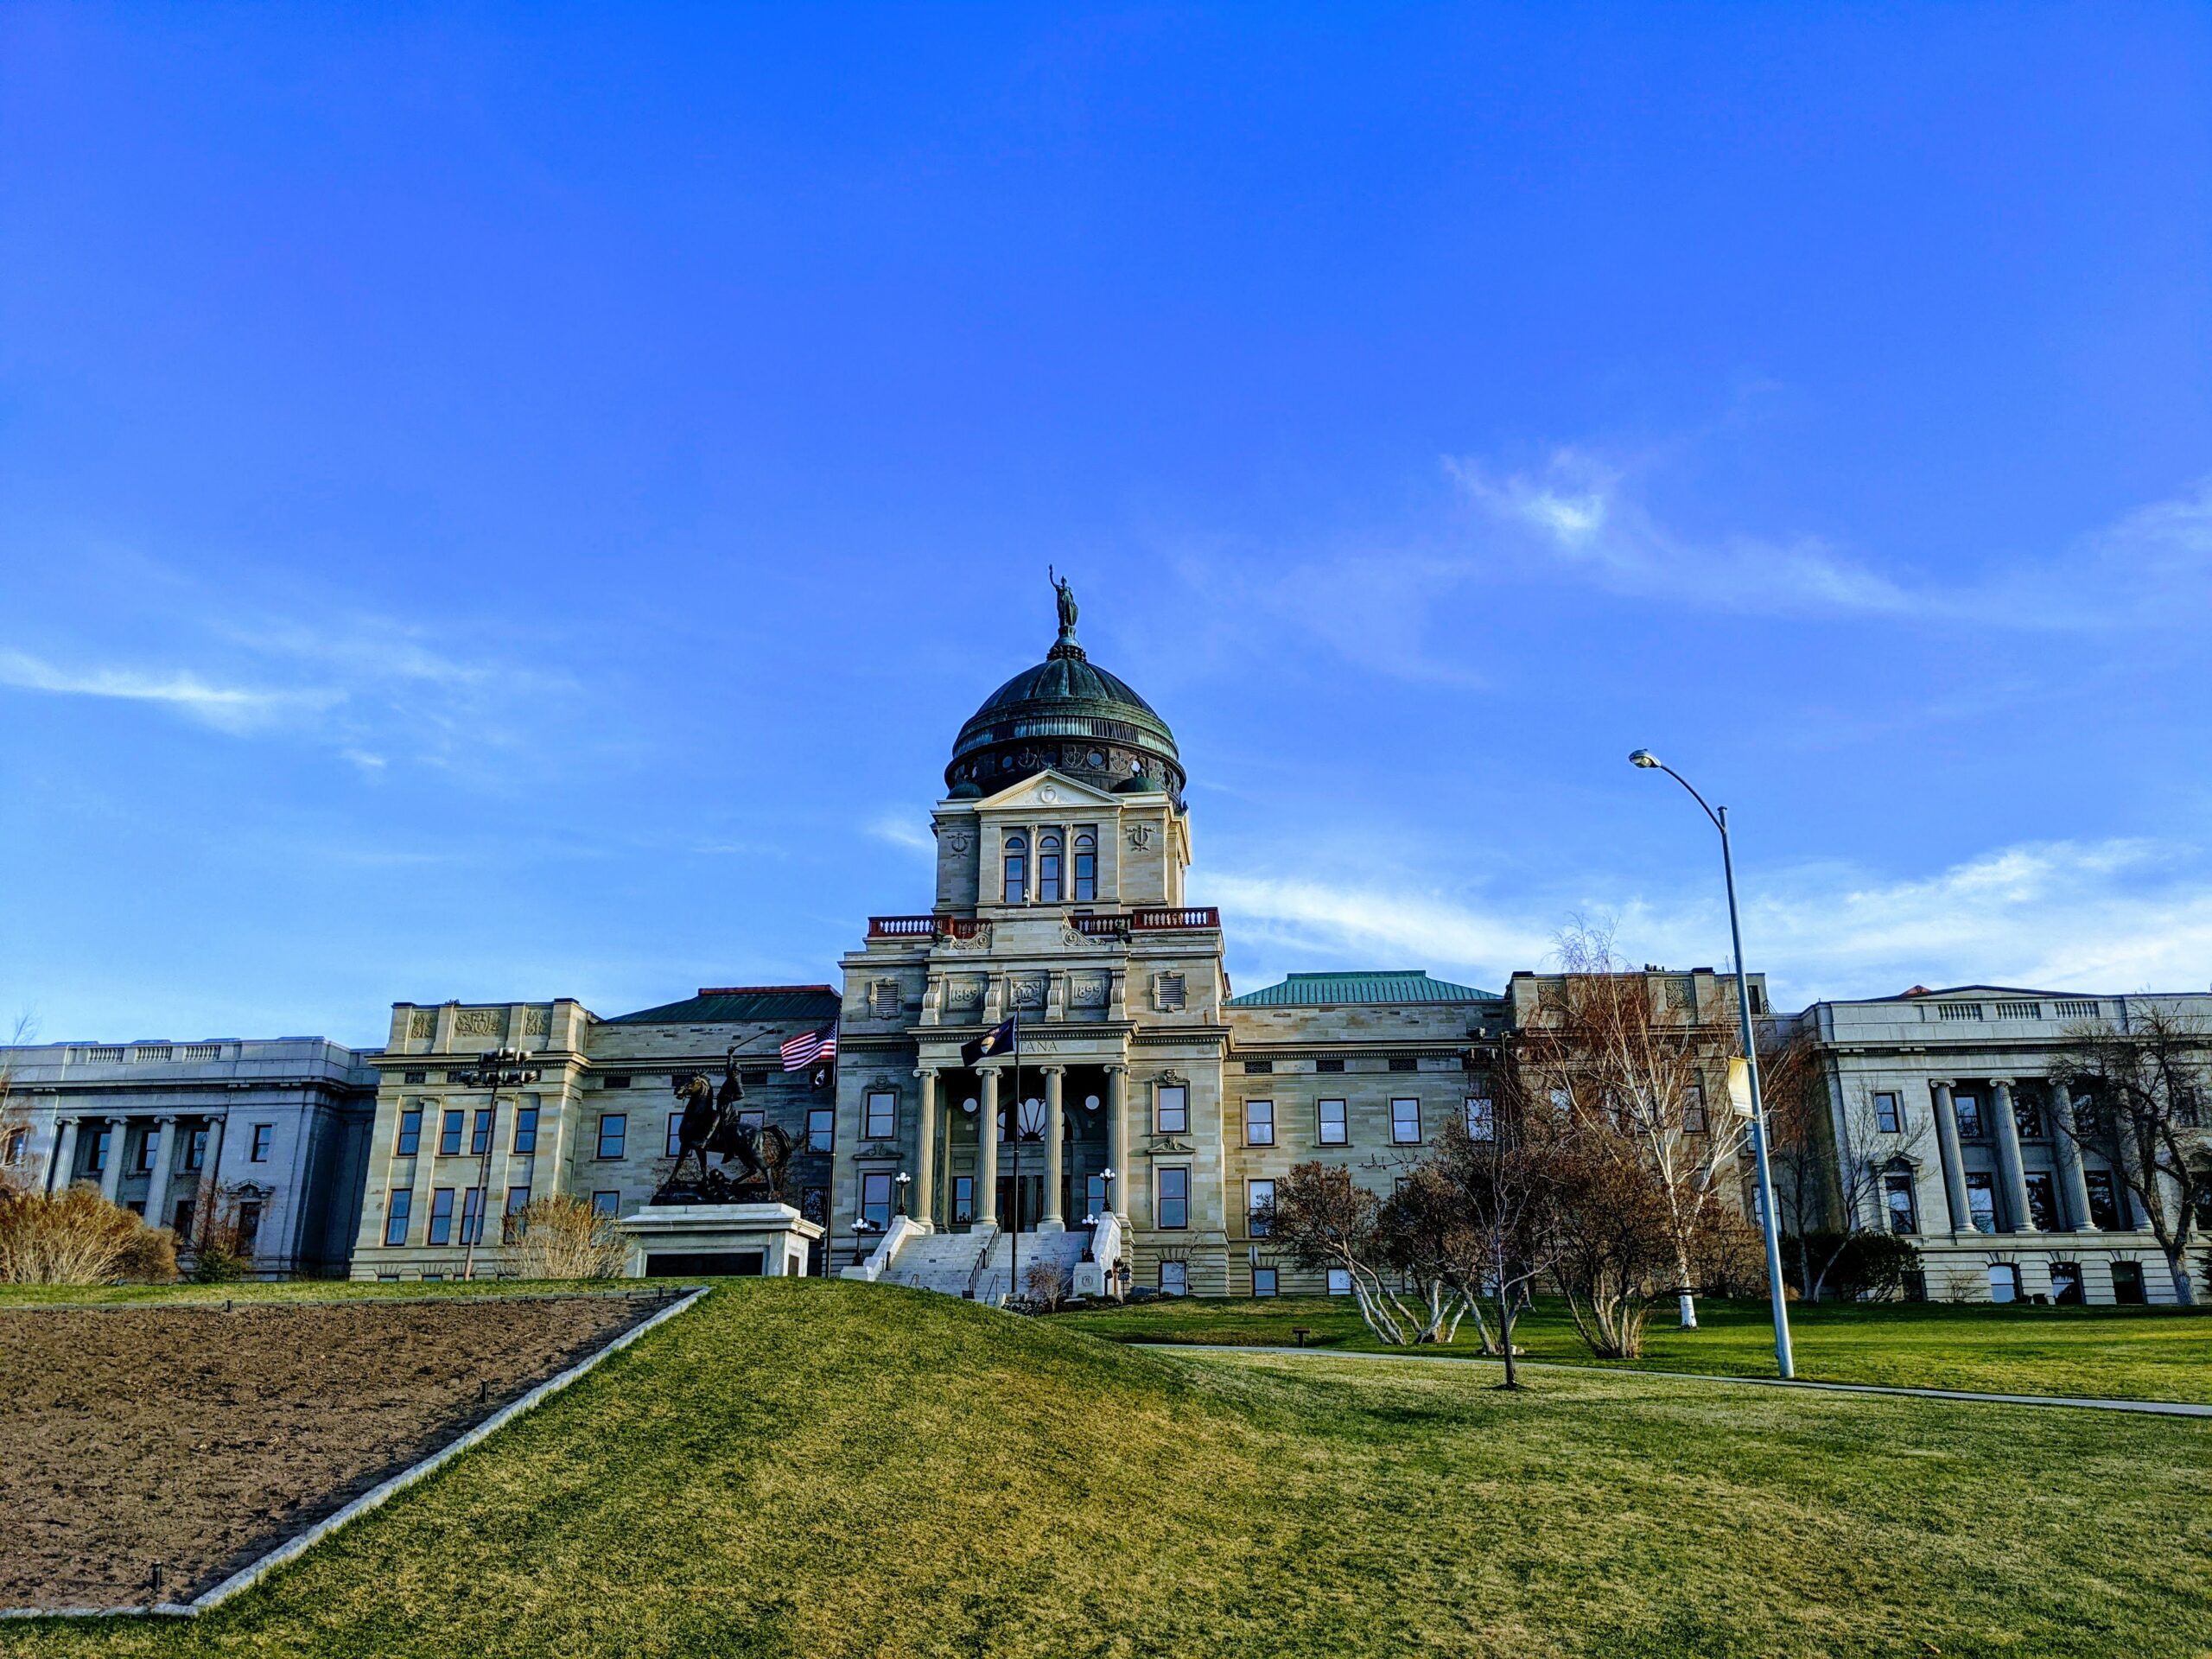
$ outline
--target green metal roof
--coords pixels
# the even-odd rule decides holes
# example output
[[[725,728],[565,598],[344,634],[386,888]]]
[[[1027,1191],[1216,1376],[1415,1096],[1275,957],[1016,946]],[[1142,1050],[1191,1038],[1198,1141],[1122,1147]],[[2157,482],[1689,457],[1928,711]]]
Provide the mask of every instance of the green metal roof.
[[[837,1017],[842,1005],[840,995],[829,986],[703,988],[694,997],[613,1018],[607,1024],[677,1024],[780,1021],[821,1024]]]
[[[1498,1000],[1498,994],[1430,977],[1425,970],[1369,970],[1332,973],[1291,974],[1281,982],[1230,999],[1229,1007],[1246,1007],[1452,1002]]]

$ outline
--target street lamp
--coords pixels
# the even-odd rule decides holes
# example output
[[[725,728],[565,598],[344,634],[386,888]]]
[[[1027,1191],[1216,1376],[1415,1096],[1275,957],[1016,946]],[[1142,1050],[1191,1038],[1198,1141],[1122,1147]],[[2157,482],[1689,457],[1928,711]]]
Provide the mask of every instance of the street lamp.
[[[1726,807],[1713,808],[1690,783],[1645,748],[1631,752],[1629,760],[1637,768],[1662,770],[1681,785],[1714,824],[1719,835],[1735,963],[1742,1037],[1751,1099],[1752,1138],[1756,1161],[1758,1204],[1768,1268],[1777,1374],[1785,1380],[1794,1377],[1794,1357],[1788,1319],[1778,1230],[1747,974],[1745,965]]]
[[[894,1179],[898,1194],[897,1216],[903,1217],[907,1216],[907,1194],[912,1179],[910,1173],[902,1169]]]
[[[497,1133],[496,1115],[499,1090],[521,1088],[538,1082],[542,1072],[528,1065],[532,1057],[527,1050],[504,1048],[481,1053],[477,1069],[461,1073],[459,1079],[465,1086],[486,1088],[491,1094],[480,1154],[478,1211],[474,1231],[467,1227],[464,1202],[464,1255],[462,1279],[472,1280],[475,1247],[487,1223],[490,1197],[489,1181],[492,1147]]]

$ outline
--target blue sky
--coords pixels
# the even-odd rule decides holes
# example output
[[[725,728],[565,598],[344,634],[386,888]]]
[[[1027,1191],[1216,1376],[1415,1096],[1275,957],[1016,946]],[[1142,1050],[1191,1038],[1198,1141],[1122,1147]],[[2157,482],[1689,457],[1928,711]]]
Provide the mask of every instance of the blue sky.
[[[0,1008],[49,1039],[309,1033],[378,1040],[393,1000],[573,995],[610,1014],[718,983],[830,980],[869,914],[927,907],[926,814],[960,721],[1052,639],[1048,561],[1074,580],[1086,645],[1172,721],[1192,777],[1196,898],[1223,905],[1240,989],[1300,968],[1418,966],[1486,985],[1541,961],[1570,918],[1611,917],[1629,957],[1683,964],[1726,959],[1715,846],[1689,801],[1623,757],[1649,744],[1734,809],[1751,956],[1786,1002],[1974,979],[2119,990],[2212,982],[2212,12],[2178,8],[328,9],[13,7],[0,13]]]

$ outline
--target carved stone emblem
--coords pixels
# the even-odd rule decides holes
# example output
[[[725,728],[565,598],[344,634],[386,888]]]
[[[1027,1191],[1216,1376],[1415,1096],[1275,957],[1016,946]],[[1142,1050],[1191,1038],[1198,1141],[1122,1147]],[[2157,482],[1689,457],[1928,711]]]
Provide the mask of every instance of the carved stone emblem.
[[[435,1035],[435,1014],[433,1009],[416,1009],[410,1015],[409,1024],[409,1037],[413,1039],[429,1039]]]
[[[955,855],[964,855],[969,849],[970,839],[965,830],[955,830],[947,837],[947,845]]]
[[[951,1011],[966,1011],[980,1008],[985,1001],[986,984],[980,977],[965,976],[947,981],[944,1004]]]
[[[1109,1000],[1110,976],[1106,973],[1074,973],[1070,981],[1070,1003],[1071,1007],[1084,1008],[1104,1007]]]
[[[1011,986],[1014,1007],[1019,1009],[1041,1009],[1045,1007],[1049,986],[1049,976],[1043,974],[1012,976]]]
[[[1128,838],[1132,849],[1145,850],[1149,849],[1153,843],[1154,830],[1154,826],[1148,823],[1132,823],[1128,829]]]
[[[1047,784],[1038,791],[1038,798],[1040,802],[1048,804],[1056,804],[1059,798],[1059,794],[1056,787]]]
[[[490,1008],[461,1008],[455,1013],[454,1031],[456,1035],[474,1038],[497,1038],[504,1033],[505,1014],[503,1010]]]
[[[543,1038],[550,1037],[550,1008],[531,1007],[524,1010],[523,1020],[523,1035],[528,1037]]]

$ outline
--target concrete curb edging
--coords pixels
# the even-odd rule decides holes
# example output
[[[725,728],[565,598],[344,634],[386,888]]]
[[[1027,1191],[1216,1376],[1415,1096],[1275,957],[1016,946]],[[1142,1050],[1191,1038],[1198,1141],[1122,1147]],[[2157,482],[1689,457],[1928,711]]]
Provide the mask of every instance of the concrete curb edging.
[[[1751,1386],[1786,1390],[1870,1395],[1975,1404],[1995,1404],[2082,1409],[2185,1418],[2212,1418],[2212,1404],[2081,1396],[2027,1395],[1710,1373],[1697,1373],[1525,1360],[1519,1361],[1520,1369],[1566,1371],[1598,1376]],[[1503,1361],[1490,1356],[1382,1352],[1267,1344],[1211,1344],[1139,1341],[1125,1344],[1157,1352],[1185,1351],[1414,1363],[1503,1365]]]
[[[397,1473],[309,1528],[287,1540],[192,1600],[119,1607],[0,1608],[0,1619],[154,1617],[196,1618],[253,1586],[336,1530],[437,1471],[447,1463],[589,1373],[605,1360],[696,1303],[709,1289],[702,1285],[505,1406],[442,1448]]]

